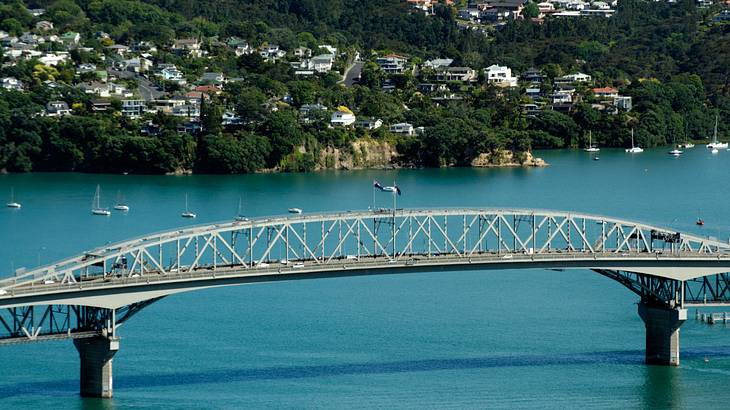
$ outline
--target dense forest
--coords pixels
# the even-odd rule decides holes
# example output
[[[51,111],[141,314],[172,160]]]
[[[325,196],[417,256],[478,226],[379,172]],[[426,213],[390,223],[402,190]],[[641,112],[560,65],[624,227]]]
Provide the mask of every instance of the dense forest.
[[[437,7],[433,16],[414,12],[400,0],[228,0],[100,0],[12,1],[0,4],[0,30],[16,36],[35,29],[38,20],[52,21],[55,33],[80,32],[84,48],[70,50],[71,62],[48,67],[31,58],[8,64],[4,55],[0,76],[16,78],[27,86],[24,90],[0,90],[0,169],[10,171],[62,171],[161,173],[183,170],[217,173],[252,172],[266,168],[294,171],[313,170],[327,146],[350,151],[355,140],[387,141],[397,149],[400,166],[467,166],[481,153],[504,149],[522,153],[533,148],[584,147],[590,130],[594,143],[611,147],[626,147],[631,128],[641,146],[654,146],[709,138],[717,115],[721,116],[720,134],[727,135],[730,106],[730,24],[715,24],[711,18],[720,6],[700,9],[690,0],[674,3],[637,0],[619,0],[616,16],[567,19],[547,18],[541,24],[527,19],[513,20],[486,33],[458,28],[454,7]],[[221,94],[201,102],[199,132],[179,132],[180,119],[159,113],[132,120],[119,114],[120,101],[114,99],[111,111],[93,112],[91,97],[76,86],[85,79],[76,72],[77,65],[89,62],[101,67],[111,58],[108,43],[132,45],[143,40],[158,45],[153,62],[176,64],[192,82],[204,72],[219,71],[242,80],[226,84]],[[481,69],[493,64],[507,65],[517,74],[535,66],[545,74],[548,84],[558,76],[579,71],[593,75],[593,86],[612,86],[633,98],[633,110],[610,114],[593,109],[587,85],[576,86],[585,97],[568,113],[546,110],[534,117],[524,114],[524,86],[505,90],[480,81],[472,85],[448,84],[449,89],[463,98],[437,103],[416,90],[417,81],[412,72],[387,75],[373,61],[375,57],[393,52],[408,56],[412,65],[433,58],[454,58],[454,65]],[[276,44],[287,51],[301,46],[316,49],[324,43],[338,48],[335,72],[305,78],[295,76],[289,62],[265,62],[257,53],[238,56],[220,44],[233,36],[253,45]],[[360,116],[377,117],[387,123],[408,122],[425,130],[417,135],[394,135],[385,127],[373,130],[328,127],[324,121],[300,122],[298,108],[312,103],[350,107]],[[202,59],[182,57],[166,49],[176,38],[201,38],[209,57]],[[366,60],[359,84],[348,88],[340,84],[341,75],[357,52]],[[55,117],[41,116],[47,101],[67,101],[73,115]],[[220,119],[225,111],[233,111],[241,120],[237,126],[224,126]],[[27,9],[44,8],[46,13],[38,18]],[[155,135],[139,132],[153,123]],[[385,81],[395,85],[394,90],[383,90]],[[168,90],[175,90],[176,84],[162,84]],[[100,40],[98,32],[110,35]]]

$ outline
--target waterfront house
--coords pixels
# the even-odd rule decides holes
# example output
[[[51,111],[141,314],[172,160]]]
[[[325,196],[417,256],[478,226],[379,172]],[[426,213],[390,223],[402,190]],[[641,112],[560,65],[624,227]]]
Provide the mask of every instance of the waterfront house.
[[[593,93],[596,98],[610,98],[612,99],[619,96],[618,91],[616,88],[610,87],[603,87],[601,88],[593,88]]]
[[[561,77],[555,78],[555,83],[577,83],[592,82],[592,76],[579,72],[574,74],[569,74]]]
[[[477,80],[477,74],[475,70],[469,67],[445,67],[437,69],[436,74],[436,81],[446,82],[450,82],[454,81],[459,82],[472,82]]]

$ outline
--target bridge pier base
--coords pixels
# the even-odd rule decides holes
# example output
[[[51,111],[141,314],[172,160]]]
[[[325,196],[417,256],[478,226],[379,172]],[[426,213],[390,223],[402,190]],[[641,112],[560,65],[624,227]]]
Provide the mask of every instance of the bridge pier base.
[[[80,396],[91,397],[111,398],[113,393],[112,376],[112,359],[119,348],[119,338],[109,338],[100,336],[86,339],[75,339],[74,344],[79,353],[80,361]]]
[[[650,306],[642,302],[638,306],[638,312],[646,327],[646,363],[660,365],[679,366],[680,362],[680,335],[679,328],[687,318],[687,310],[685,309]]]

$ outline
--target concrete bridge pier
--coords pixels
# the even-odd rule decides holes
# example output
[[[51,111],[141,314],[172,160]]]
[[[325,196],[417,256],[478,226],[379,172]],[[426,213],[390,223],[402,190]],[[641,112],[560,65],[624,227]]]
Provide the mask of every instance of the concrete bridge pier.
[[[75,339],[74,344],[79,353],[80,359],[80,392],[81,396],[90,397],[111,398],[113,393],[112,374],[112,359],[119,348],[119,338],[98,337],[83,339]]]
[[[649,364],[679,366],[680,362],[680,333],[679,329],[687,318],[687,309],[652,306],[641,302],[638,306],[638,312],[646,327],[646,363]]]

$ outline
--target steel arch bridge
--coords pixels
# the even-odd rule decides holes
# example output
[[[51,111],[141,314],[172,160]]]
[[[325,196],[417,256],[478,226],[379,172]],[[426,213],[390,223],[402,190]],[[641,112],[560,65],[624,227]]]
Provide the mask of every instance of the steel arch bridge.
[[[155,300],[177,292],[218,286],[286,280],[440,270],[472,270],[540,268],[553,269],[588,268],[619,282],[640,296],[643,302],[669,307],[730,304],[730,244],[641,223],[581,213],[519,209],[439,209],[435,210],[385,210],[276,217],[227,222],[163,232],[113,244],[0,280],[0,344],[59,338],[78,338],[113,333],[112,322],[118,325]]]
[[[472,209],[375,210],[239,220],[162,232],[98,248],[52,264],[25,271],[0,280],[0,344],[72,338],[81,356],[81,394],[111,397],[111,358],[118,348],[117,327],[149,304],[174,293],[213,287],[290,280],[431,271],[530,269],[589,269],[618,282],[640,296],[639,313],[647,328],[647,362],[679,365],[679,328],[686,318],[686,307],[730,305],[730,244],[677,231],[636,222],[582,213],[539,210],[478,208]]]

